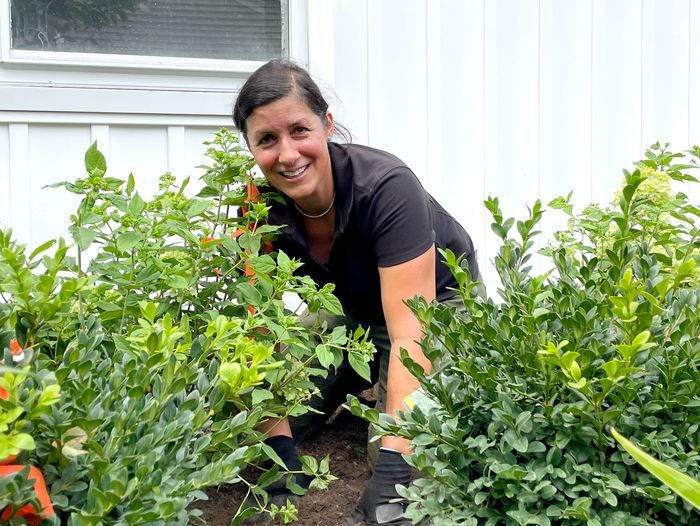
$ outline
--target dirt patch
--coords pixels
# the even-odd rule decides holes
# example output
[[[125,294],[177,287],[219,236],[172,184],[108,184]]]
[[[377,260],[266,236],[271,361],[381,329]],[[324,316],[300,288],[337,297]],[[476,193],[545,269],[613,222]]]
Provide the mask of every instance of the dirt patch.
[[[329,454],[331,471],[339,479],[332,482],[326,491],[311,491],[301,499],[298,522],[294,526],[342,526],[344,518],[352,512],[369,477],[366,445],[368,424],[360,419],[351,415],[348,411],[342,410],[331,420],[317,436],[300,445],[298,449],[299,454],[308,454],[320,459]],[[228,526],[241,498],[240,492],[236,487],[208,490],[209,501],[200,502],[195,505],[204,512],[204,518],[209,526]]]

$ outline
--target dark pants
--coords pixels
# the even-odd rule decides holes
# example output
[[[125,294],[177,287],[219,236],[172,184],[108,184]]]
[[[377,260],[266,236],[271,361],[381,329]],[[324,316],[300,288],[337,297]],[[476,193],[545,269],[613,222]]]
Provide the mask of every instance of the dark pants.
[[[313,381],[320,393],[311,399],[307,405],[321,413],[309,412],[289,419],[295,442],[300,443],[318,432],[324,423],[346,399],[348,394],[356,395],[376,384],[378,385],[377,409],[383,412],[386,406],[386,396],[388,367],[391,344],[386,326],[382,325],[363,325],[364,330],[369,330],[370,338],[377,350],[370,365],[371,383],[364,379],[353,370],[348,361],[344,360],[336,370],[329,369],[326,379],[319,376],[313,377]],[[323,313],[313,314],[305,312],[300,319],[302,324],[312,326],[316,320],[327,323],[329,333],[336,327],[345,325],[347,331],[352,332],[360,325],[350,318]],[[379,448],[379,440],[367,444],[370,463],[376,458]]]
[[[298,417],[289,417],[290,424],[295,442],[300,443],[318,432],[324,423],[346,399],[348,393],[356,395],[377,383],[378,391],[376,408],[384,413],[386,405],[388,368],[391,345],[386,325],[363,325],[364,330],[369,330],[370,339],[378,349],[370,366],[372,382],[368,382],[354,371],[346,359],[336,370],[330,369],[326,378],[313,377],[314,383],[319,390],[319,395],[313,397],[308,405],[321,413],[308,412]],[[329,333],[336,327],[344,325],[348,331],[354,331],[360,324],[349,318],[322,313],[314,314],[306,312],[299,318],[303,325],[311,327],[316,320],[327,323]],[[379,453],[379,439],[368,443],[368,457],[371,466]],[[465,306],[458,295],[443,302],[463,311]]]

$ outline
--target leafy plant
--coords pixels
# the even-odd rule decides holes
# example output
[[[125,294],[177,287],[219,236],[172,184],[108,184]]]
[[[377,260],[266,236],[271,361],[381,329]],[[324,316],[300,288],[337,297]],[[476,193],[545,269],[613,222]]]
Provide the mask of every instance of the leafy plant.
[[[611,428],[610,432],[622,447],[638,462],[648,471],[695,507],[700,510],[700,481],[693,479],[669,466],[649,455],[639,448],[632,442],[617,432],[615,428]]]
[[[529,265],[536,228],[544,212],[538,201],[525,221],[504,218],[496,197],[485,202],[494,217],[493,230],[504,241],[495,262],[501,281],[499,305],[476,295],[463,261],[447,251],[444,255],[458,282],[465,311],[417,299],[411,303],[425,330],[422,348],[434,367],[428,375],[404,354],[403,361],[422,382],[419,399],[399,424],[349,398],[350,409],[370,420],[385,433],[411,438],[415,452],[406,460],[425,475],[402,493],[412,501],[408,514],[416,521],[430,517],[435,525],[462,524],[578,524],[599,525],[700,524],[700,516],[617,447],[606,428],[612,425],[692,478],[700,476],[700,373],[700,320],[698,305],[700,298],[700,209],[682,193],[672,194],[665,180],[697,182],[688,172],[697,169],[700,149],[689,152],[690,162],[655,144],[633,172],[625,172],[625,184],[612,207],[590,206],[576,216],[569,198],[554,199],[550,206],[568,214],[568,229],[557,233],[545,252],[553,268],[543,275],[533,275]],[[508,234],[515,225],[517,237]]]
[[[325,374],[323,367],[337,366],[347,353],[362,374],[374,350],[364,334],[346,334],[342,327],[328,333],[323,326],[303,327],[282,299],[283,294],[296,293],[315,311],[343,312],[329,285],[320,289],[308,278],[295,274],[301,263],[269,250],[277,228],[265,223],[270,195],[253,195],[252,160],[238,145],[236,138],[223,129],[209,144],[207,165],[198,197],[187,196],[188,179],[178,185],[170,174],[163,175],[156,196],[146,200],[138,193],[133,175],[124,180],[106,176],[106,160],[93,144],[85,155],[87,177],[57,185],[83,197],[69,227],[78,257],[69,256],[70,247],[61,240],[47,242],[29,254],[7,231],[0,233],[0,327],[4,341],[15,337],[31,352],[23,390],[36,393],[60,385],[60,399],[25,430],[37,446],[26,458],[43,471],[60,520],[68,524],[185,524],[199,513],[189,505],[204,496],[203,488],[224,483],[244,484],[263,508],[268,503],[264,488],[285,476],[284,466],[254,428],[264,419],[302,414],[315,389],[310,377]],[[307,460],[303,463],[319,488],[332,479],[326,463]],[[277,464],[254,482],[241,475],[247,466],[262,466],[268,458]],[[21,412],[32,411],[27,398],[17,397]],[[0,429],[0,444],[14,439]],[[294,509],[271,511],[293,518]],[[48,376],[56,381],[46,388]]]

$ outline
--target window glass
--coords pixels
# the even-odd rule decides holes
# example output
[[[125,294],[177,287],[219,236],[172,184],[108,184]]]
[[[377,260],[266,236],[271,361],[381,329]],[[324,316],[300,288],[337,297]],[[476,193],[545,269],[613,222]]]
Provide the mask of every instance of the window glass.
[[[283,15],[286,10],[286,0],[11,0],[12,49],[153,56],[262,61],[281,57],[286,48]]]

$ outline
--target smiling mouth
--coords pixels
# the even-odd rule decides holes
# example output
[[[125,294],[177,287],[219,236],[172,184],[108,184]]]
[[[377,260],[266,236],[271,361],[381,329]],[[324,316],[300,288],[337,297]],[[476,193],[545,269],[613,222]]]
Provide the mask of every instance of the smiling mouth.
[[[281,176],[288,180],[296,179],[297,178],[304,174],[309,165],[307,164],[293,171],[282,171],[278,172]]]

